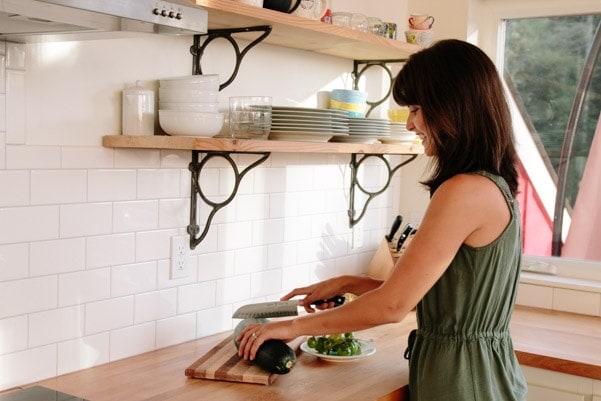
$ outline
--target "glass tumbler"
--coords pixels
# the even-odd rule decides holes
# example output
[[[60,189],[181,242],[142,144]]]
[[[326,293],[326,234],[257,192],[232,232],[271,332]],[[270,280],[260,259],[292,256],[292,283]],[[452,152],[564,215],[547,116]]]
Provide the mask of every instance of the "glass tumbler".
[[[272,104],[272,98],[269,96],[236,96],[229,98],[229,117],[230,137],[237,139],[267,139],[271,128]]]

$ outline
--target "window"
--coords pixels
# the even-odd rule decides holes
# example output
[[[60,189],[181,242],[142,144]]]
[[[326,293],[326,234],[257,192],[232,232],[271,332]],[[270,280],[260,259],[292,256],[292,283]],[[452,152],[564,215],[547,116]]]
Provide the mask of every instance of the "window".
[[[521,162],[521,187],[520,202],[523,220],[524,254],[544,256],[565,256],[578,259],[601,260],[601,60],[597,53],[601,44],[601,14],[531,18],[513,18],[504,20],[503,57],[501,63],[514,113],[517,139]]]

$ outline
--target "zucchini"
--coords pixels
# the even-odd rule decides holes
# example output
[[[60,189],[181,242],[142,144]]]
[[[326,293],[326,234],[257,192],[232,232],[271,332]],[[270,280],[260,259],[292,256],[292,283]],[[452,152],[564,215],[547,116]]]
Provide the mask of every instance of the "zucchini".
[[[271,373],[280,374],[284,374],[289,373],[296,363],[296,354],[283,340],[269,339],[263,343],[257,352],[255,358],[252,362],[261,368]],[[237,337],[247,325],[255,323],[266,323],[268,319],[261,319],[247,318],[238,323],[234,331],[233,338],[234,344],[238,350],[240,343],[236,341]]]

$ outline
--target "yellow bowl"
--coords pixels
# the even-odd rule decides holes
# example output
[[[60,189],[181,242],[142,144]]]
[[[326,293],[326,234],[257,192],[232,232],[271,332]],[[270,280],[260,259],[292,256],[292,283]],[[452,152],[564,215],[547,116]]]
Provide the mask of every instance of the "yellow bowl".
[[[396,122],[406,122],[409,115],[409,109],[405,108],[400,108],[402,109],[389,109],[388,112],[388,116],[391,121]]]

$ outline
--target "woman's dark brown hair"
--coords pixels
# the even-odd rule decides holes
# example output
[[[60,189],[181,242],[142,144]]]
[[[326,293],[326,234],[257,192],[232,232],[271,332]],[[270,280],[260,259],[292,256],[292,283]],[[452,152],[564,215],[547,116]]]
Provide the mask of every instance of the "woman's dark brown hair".
[[[517,158],[509,109],[499,75],[492,61],[482,50],[464,41],[451,39],[438,41],[430,47],[412,55],[394,80],[393,95],[395,101],[401,105],[413,105],[421,107],[425,124],[429,130],[435,151],[432,176],[422,183],[433,192],[447,179],[457,174],[474,172],[482,170],[502,176],[508,184],[513,196],[517,194],[518,183]]]

